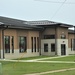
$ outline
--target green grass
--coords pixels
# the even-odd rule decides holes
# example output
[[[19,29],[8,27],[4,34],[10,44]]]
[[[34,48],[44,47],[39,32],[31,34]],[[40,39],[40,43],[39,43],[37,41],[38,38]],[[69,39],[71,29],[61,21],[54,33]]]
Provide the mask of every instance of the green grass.
[[[60,58],[48,59],[43,60],[45,61],[75,61],[75,55],[73,55],[69,56]]]
[[[32,57],[20,58],[14,60],[30,60],[42,58],[51,57],[53,56],[34,56],[36,57]]]
[[[0,61],[1,64],[2,62],[2,65],[3,75],[20,75],[32,73],[36,73],[40,72],[38,73],[43,72],[54,70],[64,69],[69,68],[75,68],[75,64],[74,63],[72,64],[66,64],[62,63],[64,64],[59,63],[61,64],[55,63],[42,63],[36,62],[38,63],[34,62],[28,62],[30,63],[26,62],[10,62],[4,61]],[[50,59],[51,60],[58,60],[61,61],[59,60],[68,61],[73,61],[75,57],[73,56],[67,56],[69,57],[64,57],[60,59],[61,58]],[[28,60],[31,59],[29,60],[39,58],[41,57],[39,57],[33,57],[29,58],[25,58]],[[51,74],[45,74],[48,75],[59,75],[61,74],[59,73],[55,73]],[[68,72],[62,72],[62,74],[61,75],[70,75],[66,73]],[[70,71],[70,73],[73,72],[71,75],[73,75],[74,72],[74,75],[75,75],[75,72],[74,71]],[[23,59],[25,59],[24,57]],[[22,59],[21,58],[21,60],[22,60]],[[63,74],[63,73],[64,73],[65,74]],[[49,59],[48,59],[48,60],[49,60]]]
[[[69,70],[62,72],[54,73],[50,74],[52,73],[46,74],[42,74],[45,75],[75,75],[75,70],[67,71]]]
[[[34,73],[43,72],[47,71],[60,69],[69,68],[74,68],[75,66],[75,64],[60,64],[46,63],[32,63],[18,62],[1,62],[3,66],[3,75],[21,75],[30,73]],[[65,67],[65,65],[66,65],[66,66]]]

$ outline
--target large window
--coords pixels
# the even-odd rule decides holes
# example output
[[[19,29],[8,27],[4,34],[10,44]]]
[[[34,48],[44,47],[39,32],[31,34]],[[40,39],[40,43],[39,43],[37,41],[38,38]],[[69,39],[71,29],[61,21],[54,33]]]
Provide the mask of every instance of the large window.
[[[34,37],[34,50],[36,53],[36,37]]]
[[[35,52],[39,52],[39,37],[31,37],[31,48],[32,52]],[[36,50],[37,50],[38,51],[36,51]]]
[[[72,50],[72,38],[71,40],[71,52]]]
[[[61,39],[66,39],[66,35],[62,34],[61,37]]]
[[[75,39],[71,39],[71,51],[74,50],[75,50]]]
[[[44,35],[44,39],[55,39],[55,35]]]
[[[44,52],[48,52],[48,44],[44,44]]]
[[[26,52],[27,48],[27,41],[26,37],[20,36],[19,39],[19,49],[20,53]]]
[[[33,53],[33,37],[31,37],[31,47]]]
[[[6,36],[4,37],[5,39],[5,53],[10,53],[10,36]]]
[[[39,52],[39,37],[37,37],[37,52]]]
[[[55,44],[51,44],[51,52],[55,52]]]
[[[11,39],[11,41],[12,53],[14,53],[14,36],[12,36]]]

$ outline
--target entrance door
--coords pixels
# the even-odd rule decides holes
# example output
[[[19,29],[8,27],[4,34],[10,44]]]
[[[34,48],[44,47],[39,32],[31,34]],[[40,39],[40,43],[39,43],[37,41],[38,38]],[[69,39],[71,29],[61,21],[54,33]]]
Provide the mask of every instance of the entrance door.
[[[66,55],[66,45],[65,44],[61,44],[61,55]]]

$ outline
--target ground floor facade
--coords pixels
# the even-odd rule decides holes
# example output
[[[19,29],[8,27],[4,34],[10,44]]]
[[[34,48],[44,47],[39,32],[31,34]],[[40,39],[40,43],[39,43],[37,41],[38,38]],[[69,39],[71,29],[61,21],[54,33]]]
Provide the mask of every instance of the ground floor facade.
[[[36,56],[45,55],[52,56],[57,55],[59,56],[64,55],[75,54],[75,50],[74,52],[73,47],[71,48],[69,48],[69,44],[68,46],[69,42],[68,39],[43,39],[45,38],[41,39],[43,38],[40,39],[40,36],[38,31],[21,30],[12,29],[8,29],[4,31],[4,52],[3,49],[2,43],[3,45],[2,40],[2,38],[0,38],[0,42],[1,46],[0,45],[1,50],[0,51],[0,58],[4,59],[2,58],[4,57],[6,59],[13,59],[18,58],[29,57]],[[2,32],[0,29],[0,33],[2,34]]]
[[[4,30],[4,46],[3,45],[2,34],[2,30],[0,30],[1,35],[0,36],[1,36],[0,39],[0,58],[4,58],[2,57],[7,58],[18,58],[22,57],[35,56],[39,56],[39,43],[38,45],[39,37],[39,32],[37,31],[33,32],[35,31],[22,30],[18,29],[20,30],[12,29],[8,29]],[[3,48],[3,46],[4,47],[4,51]]]
[[[49,21],[36,21],[30,22],[18,20],[2,17],[0,17],[0,23],[3,25],[0,25],[0,58],[3,59],[13,59],[18,58],[29,57],[36,56],[45,55],[52,56],[57,55],[59,56],[64,55],[75,54],[75,32],[73,31],[69,31],[69,29],[68,28],[72,26],[70,25],[63,24],[61,23],[57,23]]]

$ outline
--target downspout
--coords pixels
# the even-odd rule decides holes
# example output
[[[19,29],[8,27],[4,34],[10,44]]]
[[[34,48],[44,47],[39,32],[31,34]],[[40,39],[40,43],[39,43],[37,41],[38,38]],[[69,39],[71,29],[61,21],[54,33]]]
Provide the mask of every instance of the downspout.
[[[42,37],[41,33],[47,28],[43,27],[44,28],[40,31],[39,36],[39,45],[40,43],[39,55],[43,55],[41,53],[41,41]]]
[[[4,29],[2,29],[2,42],[3,54],[3,60],[5,58],[4,53]]]
[[[57,55],[57,26],[55,26],[55,55]]]
[[[4,52],[5,54],[4,47],[4,29],[5,31],[8,27],[7,25],[6,27],[2,29],[2,43],[3,55],[3,60],[5,57]]]
[[[74,46],[75,44],[75,25],[74,27]],[[75,48],[74,49],[75,51]]]

